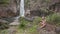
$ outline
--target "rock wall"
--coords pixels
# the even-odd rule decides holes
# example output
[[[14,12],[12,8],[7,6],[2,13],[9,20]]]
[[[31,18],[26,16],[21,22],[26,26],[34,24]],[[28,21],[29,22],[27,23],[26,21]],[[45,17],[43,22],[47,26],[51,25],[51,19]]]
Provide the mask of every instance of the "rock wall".
[[[16,18],[14,17],[18,16],[19,12],[18,8],[17,10],[18,5],[16,4],[18,4],[17,1],[19,0],[15,1],[17,0],[9,0],[8,4],[3,3],[5,4],[0,4],[0,30],[7,29],[9,28],[9,24],[13,22]]]
[[[60,6],[60,0],[27,0],[25,1],[26,3],[25,3],[25,9],[27,13],[27,10],[34,11],[30,13],[34,13],[35,12],[35,15],[37,11],[40,10],[41,11],[41,9],[48,9],[49,11],[52,10],[52,11],[60,12],[60,8],[59,7]],[[36,11],[36,12],[35,11]],[[37,15],[38,15],[38,14]]]
[[[2,5],[1,3],[0,8],[0,18],[5,18],[17,16],[18,11],[17,13],[17,7],[16,0],[9,0],[9,4],[5,5]]]

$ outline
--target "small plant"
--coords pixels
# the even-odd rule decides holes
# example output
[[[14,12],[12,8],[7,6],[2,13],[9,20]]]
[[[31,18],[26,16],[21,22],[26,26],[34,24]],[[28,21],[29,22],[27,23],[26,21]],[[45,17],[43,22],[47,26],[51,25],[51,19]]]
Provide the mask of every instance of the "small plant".
[[[34,19],[33,22],[35,24],[39,24],[40,22],[41,20],[42,22],[42,18],[40,17],[38,17]]]
[[[20,28],[25,29],[27,27],[28,23],[31,23],[24,18],[25,17],[20,17],[19,22],[20,20],[20,25],[19,26]]]

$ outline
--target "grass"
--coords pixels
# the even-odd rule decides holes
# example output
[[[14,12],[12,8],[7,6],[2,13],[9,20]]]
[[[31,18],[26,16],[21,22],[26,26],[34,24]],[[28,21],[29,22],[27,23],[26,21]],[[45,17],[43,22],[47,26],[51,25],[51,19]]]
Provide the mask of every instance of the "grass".
[[[18,28],[16,30],[17,30],[16,34],[39,34],[39,32],[37,31],[37,29],[39,27],[39,24],[42,19],[41,17],[38,17],[33,20],[33,22],[28,21],[21,17],[19,20],[20,23],[19,26],[17,26]],[[54,23],[54,24],[57,24],[57,25],[60,24],[59,22],[60,22],[60,19],[59,18],[60,18],[60,16],[56,14],[53,14],[46,17],[48,23],[51,23],[52,24]],[[8,33],[8,30],[3,30],[3,31],[0,31],[1,34],[3,33],[3,34],[7,34]],[[57,20],[55,21],[55,20]],[[56,23],[55,22],[56,22]],[[57,22],[58,22],[58,23]]]
[[[60,14],[55,13],[55,14],[50,15],[46,17],[47,23],[56,25],[60,25]]]
[[[5,30],[0,30],[0,34],[7,34],[8,33],[7,29]]]
[[[21,17],[19,21],[20,21],[19,30],[17,31],[21,33],[19,34],[25,34],[23,33],[30,34],[37,34],[38,33],[37,30],[39,22],[42,20],[41,17],[38,17],[33,20],[33,22],[28,21]],[[26,32],[25,33],[25,31],[26,31]]]
[[[19,28],[15,29],[17,30],[16,34],[25,34],[23,33],[28,34],[37,34],[38,33],[37,28],[39,23],[41,19],[39,16],[37,19],[36,17],[33,21],[33,22],[28,21],[23,18],[20,19],[19,22],[20,20],[20,25],[19,26],[15,26]],[[1,31],[0,30],[0,34],[8,34],[9,31],[6,29]]]

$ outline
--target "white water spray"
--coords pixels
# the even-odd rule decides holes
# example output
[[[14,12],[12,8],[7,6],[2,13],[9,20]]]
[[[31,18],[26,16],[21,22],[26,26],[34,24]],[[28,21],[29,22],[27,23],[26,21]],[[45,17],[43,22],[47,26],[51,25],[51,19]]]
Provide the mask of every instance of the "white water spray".
[[[24,0],[21,0],[20,5],[20,13],[18,17],[16,17],[16,21],[17,20],[21,17],[24,17],[25,12],[24,7]]]
[[[20,17],[24,17],[25,12],[24,7],[24,0],[21,0],[20,5],[20,15],[17,17],[16,18],[17,21]]]
[[[20,5],[20,16],[23,17],[24,17],[25,12],[24,7],[24,0],[21,0]]]

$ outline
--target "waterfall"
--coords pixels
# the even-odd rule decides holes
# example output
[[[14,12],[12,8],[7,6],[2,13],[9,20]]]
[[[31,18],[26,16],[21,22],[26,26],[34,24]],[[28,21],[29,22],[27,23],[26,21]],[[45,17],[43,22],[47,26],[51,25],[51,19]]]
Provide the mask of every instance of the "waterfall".
[[[24,17],[25,12],[24,7],[24,0],[21,0],[20,3],[20,15],[17,17],[16,18],[17,21],[20,17]]]
[[[24,0],[21,0],[20,5],[20,16],[23,17],[24,17],[25,10],[24,9]]]
[[[21,0],[20,5],[20,15],[16,17],[15,18],[14,22],[13,22],[9,25],[18,25],[19,24],[18,20],[19,21],[18,19],[21,17],[24,17],[25,10],[24,9],[24,0]]]
[[[24,9],[24,0],[21,0],[20,5],[20,13],[18,17],[16,17],[16,19],[17,21],[20,17],[24,17],[25,10]]]

